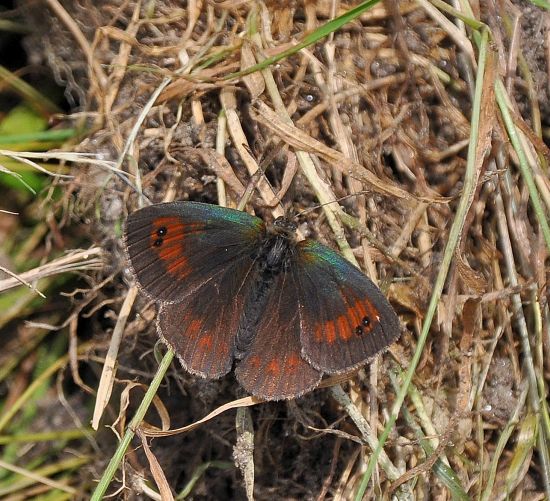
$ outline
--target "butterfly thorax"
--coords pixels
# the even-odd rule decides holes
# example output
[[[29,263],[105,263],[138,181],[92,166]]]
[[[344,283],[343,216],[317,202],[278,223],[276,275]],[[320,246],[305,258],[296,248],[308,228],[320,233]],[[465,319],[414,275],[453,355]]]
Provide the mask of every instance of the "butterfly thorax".
[[[244,313],[241,318],[236,340],[236,347],[235,358],[240,359],[248,350],[255,336],[258,323],[262,317],[271,292],[273,283],[278,275],[287,271],[291,262],[296,245],[295,234],[296,226],[287,220],[278,217],[272,228],[269,229],[255,258],[255,268],[256,280],[245,301]]]
[[[295,222],[283,216],[280,216],[274,220],[273,226],[271,231],[277,234],[286,236],[289,239],[294,240],[297,227]]]

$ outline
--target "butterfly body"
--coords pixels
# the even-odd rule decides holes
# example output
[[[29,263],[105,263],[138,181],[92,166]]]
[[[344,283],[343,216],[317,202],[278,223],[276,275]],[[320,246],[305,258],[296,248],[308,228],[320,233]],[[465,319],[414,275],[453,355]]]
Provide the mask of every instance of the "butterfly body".
[[[154,205],[137,211],[129,216],[125,229],[126,247],[131,267],[142,292],[161,304],[158,319],[159,334],[175,351],[183,366],[191,373],[210,378],[222,377],[237,362],[235,373],[242,386],[253,395],[267,399],[294,398],[316,387],[324,373],[340,373],[362,365],[399,336],[399,323],[394,311],[376,286],[358,270],[331,249],[312,240],[296,242],[294,221],[279,217],[269,228],[260,219],[242,212],[195,202],[175,202]]]
[[[296,240],[295,236],[296,226],[292,221],[281,217],[276,220],[272,228],[268,228],[262,235],[259,250],[253,257],[255,264],[255,270],[256,278],[253,283],[245,303],[236,337],[236,344],[235,359],[239,360],[243,358],[253,341],[258,323],[263,315],[273,286],[278,275],[287,271],[296,251]]]

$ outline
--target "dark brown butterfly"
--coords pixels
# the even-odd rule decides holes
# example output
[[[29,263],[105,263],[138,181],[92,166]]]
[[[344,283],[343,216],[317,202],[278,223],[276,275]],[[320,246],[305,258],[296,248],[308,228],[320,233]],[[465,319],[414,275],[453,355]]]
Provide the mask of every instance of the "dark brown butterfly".
[[[138,285],[147,296],[161,304],[158,319],[159,336],[174,350],[186,371],[207,378],[218,378],[229,372],[237,360],[236,377],[244,389],[253,395],[268,400],[295,398],[317,387],[323,375],[345,372],[362,365],[397,339],[400,333],[399,321],[393,309],[374,283],[333,250],[312,240],[295,241],[295,223],[279,217],[270,228],[260,219],[243,212],[208,204],[193,202],[174,202],[153,205],[134,212],[128,218],[125,229],[127,254]]]

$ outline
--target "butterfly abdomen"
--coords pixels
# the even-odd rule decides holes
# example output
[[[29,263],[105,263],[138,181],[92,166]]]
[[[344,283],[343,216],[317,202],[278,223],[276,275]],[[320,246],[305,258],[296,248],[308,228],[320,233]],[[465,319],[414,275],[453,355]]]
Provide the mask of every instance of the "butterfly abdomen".
[[[248,350],[256,334],[257,327],[261,318],[265,316],[265,308],[272,290],[273,283],[278,275],[286,270],[295,246],[293,241],[281,235],[277,235],[267,238],[256,258],[256,279],[246,299],[236,338],[236,344],[235,359],[241,359]]]

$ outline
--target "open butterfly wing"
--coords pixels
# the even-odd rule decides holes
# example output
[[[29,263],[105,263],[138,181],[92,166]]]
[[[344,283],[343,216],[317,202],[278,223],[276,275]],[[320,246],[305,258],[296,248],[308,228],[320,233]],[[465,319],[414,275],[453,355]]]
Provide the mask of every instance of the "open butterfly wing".
[[[235,339],[248,290],[254,279],[256,249],[265,232],[264,224],[260,219],[242,212],[207,204],[192,202],[174,202],[154,205],[137,211],[128,216],[125,231],[128,256],[139,286],[148,296],[161,303],[157,324],[160,336],[176,353],[185,369],[194,374],[211,378],[220,377],[231,369],[235,348]]]
[[[297,284],[301,333],[302,356],[315,368],[325,373],[340,373],[361,365],[394,342],[400,335],[399,321],[392,307],[375,284],[350,263],[328,247],[311,240],[306,240],[298,244],[296,263],[292,268],[292,273]]]
[[[235,354],[235,340],[244,306],[244,300],[252,283],[255,281],[254,261],[243,257],[230,263],[212,279],[206,282],[192,295],[177,303],[166,303],[161,305],[158,317],[157,325],[160,337],[174,350],[184,368],[193,374],[208,378],[218,378],[230,371]]]
[[[174,202],[153,205],[139,210],[129,215],[125,229],[125,237],[127,252],[131,266],[141,290],[153,300],[168,303],[178,302],[194,293],[202,286],[225,271],[230,263],[246,267],[252,259],[255,249],[265,233],[265,227],[262,220],[246,213],[213,205],[194,202]],[[233,296],[227,295],[226,300]]]
[[[253,395],[268,400],[275,400],[295,398],[313,389],[319,384],[322,374],[306,362],[301,356],[300,335],[300,319],[298,309],[297,286],[291,274],[282,272],[277,277],[269,292],[263,315],[258,324],[255,336],[248,351],[235,370],[236,377],[243,388]]]

